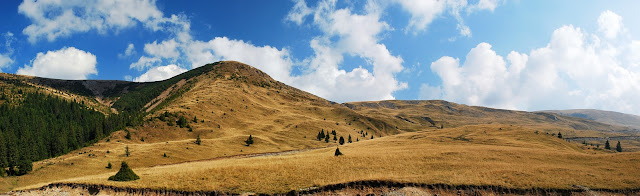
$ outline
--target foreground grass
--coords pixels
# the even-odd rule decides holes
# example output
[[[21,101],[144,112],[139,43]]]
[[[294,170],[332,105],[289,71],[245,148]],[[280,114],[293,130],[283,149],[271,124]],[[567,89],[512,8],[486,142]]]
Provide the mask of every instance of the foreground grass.
[[[640,187],[640,169],[636,167],[640,154],[636,153],[611,153],[599,151],[583,150],[579,146],[550,136],[539,134],[525,128],[495,125],[488,126],[467,126],[451,129],[402,134],[345,145],[340,148],[345,156],[337,157],[333,156],[334,148],[327,148],[290,155],[206,161],[134,169],[142,178],[137,181],[124,183],[107,181],[108,174],[95,175],[66,180],[64,182],[103,184],[128,187],[188,190],[213,190],[235,192],[280,193],[303,188],[360,180],[390,180],[404,182],[427,183],[443,183],[457,185],[497,185],[515,188],[569,188],[573,185],[580,185],[592,188],[602,188],[617,189]]]

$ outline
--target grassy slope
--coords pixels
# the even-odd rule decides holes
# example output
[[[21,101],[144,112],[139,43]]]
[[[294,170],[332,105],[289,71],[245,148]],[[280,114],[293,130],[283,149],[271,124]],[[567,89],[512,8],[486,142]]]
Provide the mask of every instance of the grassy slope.
[[[361,180],[391,180],[405,182],[492,185],[522,188],[536,187],[555,188],[569,188],[573,185],[581,185],[593,188],[638,188],[640,171],[635,165],[640,158],[640,153],[621,153],[613,154],[597,151],[582,149],[577,145],[547,135],[535,134],[533,130],[521,127],[504,125],[481,125],[401,134],[342,146],[341,150],[346,156],[334,157],[333,152],[335,148],[331,147],[290,155],[236,159],[226,159],[178,164],[156,167],[141,167],[134,169],[143,179],[128,183],[110,182],[105,180],[111,173],[88,176],[68,180],[64,182],[93,183],[132,187],[164,188],[183,190],[217,190],[237,192],[280,193],[295,189]]]
[[[153,118],[140,127],[130,130],[133,136],[131,140],[124,139],[124,131],[114,133],[108,142],[104,140],[94,145],[63,156],[35,163],[33,173],[20,177],[3,178],[0,189],[5,191],[16,188],[33,188],[57,181],[84,182],[125,186],[195,190],[226,190],[236,192],[252,191],[270,193],[300,188],[358,180],[377,179],[432,183],[473,184],[490,184],[517,187],[566,187],[572,184],[612,188],[638,187],[640,183],[629,176],[639,174],[633,163],[638,160],[638,153],[623,153],[613,154],[599,150],[584,149],[576,144],[568,143],[543,133],[553,133],[593,135],[616,135],[617,127],[574,118],[472,107],[439,101],[412,102],[396,101],[351,103],[342,105],[333,103],[275,81],[257,69],[233,61],[194,78],[184,88],[189,91],[172,95],[172,101],[152,113],[149,117],[159,116],[166,111],[186,116],[189,120],[195,116],[205,122],[192,123],[193,133]],[[368,132],[367,138],[359,137],[360,142],[347,145],[340,150],[347,155],[339,158],[332,157],[333,147],[276,157],[206,160],[234,155],[336,146],[333,140],[329,144],[315,140],[315,136],[321,129],[338,131],[338,136],[352,135],[354,142],[360,130]],[[124,160],[143,178],[139,181],[124,183],[107,182],[107,177],[116,173],[118,168],[110,170],[104,168],[108,161],[115,165]],[[251,148],[242,145],[250,133],[256,142]],[[437,129],[424,119],[426,115],[437,125],[444,125],[446,129]],[[124,157],[124,146],[129,146],[133,154],[129,157]],[[203,139],[203,145],[194,145],[197,134]],[[375,134],[374,141],[368,138]]]

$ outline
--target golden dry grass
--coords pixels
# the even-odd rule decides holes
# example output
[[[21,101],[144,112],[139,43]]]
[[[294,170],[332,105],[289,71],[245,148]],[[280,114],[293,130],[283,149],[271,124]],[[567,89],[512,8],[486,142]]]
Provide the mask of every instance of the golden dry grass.
[[[92,175],[80,175],[76,178],[61,181],[70,182],[113,185],[129,187],[188,190],[213,190],[235,192],[279,193],[308,187],[362,180],[390,180],[404,182],[429,183],[443,183],[457,185],[497,185],[516,188],[540,187],[545,188],[569,188],[573,185],[580,185],[592,188],[640,188],[640,170],[636,167],[640,157],[640,153],[611,153],[581,149],[576,143],[569,143],[551,136],[536,134],[530,129],[505,125],[461,126],[462,127],[402,134],[349,144],[339,147],[346,156],[336,157],[332,156],[335,148],[331,147],[288,155],[247,158],[234,158],[184,163],[153,167],[134,167],[134,171],[141,176],[141,180],[130,182],[113,182],[105,180],[116,171]]]
[[[349,103],[353,110],[287,86],[277,85],[261,87],[233,79],[228,75],[221,79],[210,73],[194,78],[193,87],[162,109],[149,116],[150,120],[142,126],[131,129],[132,139],[126,141],[124,131],[115,132],[109,139],[65,155],[35,163],[33,172],[25,176],[1,178],[0,191],[34,188],[54,182],[73,182],[147,188],[190,190],[212,190],[234,192],[280,193],[295,189],[361,180],[390,180],[403,182],[481,185],[496,185],[518,188],[567,188],[573,185],[581,185],[593,188],[640,188],[640,171],[637,167],[640,153],[614,153],[610,151],[589,149],[577,143],[569,143],[545,133],[561,132],[566,136],[613,136],[621,134],[607,131],[621,128],[573,118],[474,107],[439,101],[393,101]],[[335,142],[315,141],[315,135],[322,129],[326,131],[334,130],[346,139],[348,135],[361,141],[340,147],[345,156],[334,158]],[[109,161],[116,167],[120,161],[126,161],[142,179],[131,182],[112,182],[105,180],[118,170],[104,168]],[[151,117],[160,116],[165,111],[182,115],[190,119],[196,117],[205,122],[191,123],[193,133]],[[306,149],[321,149],[283,155],[246,158],[230,157],[234,155]],[[248,148],[243,142],[251,133],[256,143]],[[255,73],[248,69],[235,65],[222,68]],[[129,146],[132,153],[130,157],[123,156],[125,146]],[[198,134],[203,139],[202,145],[193,144]],[[433,127],[424,117],[428,117],[436,123]],[[359,137],[360,130],[368,133],[366,137]],[[436,129],[442,124],[446,129]]]

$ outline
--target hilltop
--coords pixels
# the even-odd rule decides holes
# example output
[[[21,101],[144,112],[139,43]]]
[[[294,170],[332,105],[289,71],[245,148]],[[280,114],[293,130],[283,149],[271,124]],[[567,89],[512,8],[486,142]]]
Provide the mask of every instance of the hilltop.
[[[515,189],[548,188],[573,191],[573,185],[604,189],[624,189],[639,188],[640,182],[634,178],[640,171],[632,165],[640,158],[640,154],[633,152],[618,153],[598,147],[564,140],[555,135],[559,133],[566,137],[607,137],[628,136],[627,127],[546,112],[525,112],[470,106],[444,101],[409,101],[397,100],[338,104],[274,80],[267,74],[249,65],[233,61],[224,61],[205,65],[163,81],[142,83],[119,81],[82,81],[58,80],[0,73],[0,86],[10,98],[0,103],[20,107],[21,100],[16,92],[38,92],[81,105],[87,110],[95,111],[107,116],[124,116],[123,125],[65,154],[34,162],[33,171],[23,176],[3,178],[0,187],[4,190],[37,188],[53,183],[69,183],[147,189],[166,189],[180,191],[220,191],[228,193],[278,193],[359,181],[385,181],[409,183],[481,186],[489,185]],[[142,179],[125,183],[106,181],[118,170],[105,168],[109,162],[115,165],[125,160]],[[345,156],[334,157],[333,152],[338,145]],[[344,145],[337,143],[340,137],[353,139]],[[319,133],[330,136],[329,140],[318,140]],[[248,146],[244,143],[250,135],[255,143]],[[623,140],[625,149],[629,146],[638,144]]]

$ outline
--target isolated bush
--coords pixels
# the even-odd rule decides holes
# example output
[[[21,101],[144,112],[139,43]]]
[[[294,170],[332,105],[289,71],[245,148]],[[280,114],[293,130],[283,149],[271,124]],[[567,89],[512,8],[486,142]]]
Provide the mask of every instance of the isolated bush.
[[[557,135],[558,138],[562,139],[563,137],[560,131]]]
[[[343,137],[341,136],[339,140],[339,144],[342,145],[346,142],[345,141]]]
[[[130,169],[127,163],[123,161],[121,164],[121,167],[117,174],[108,178],[108,180],[115,181],[131,181],[136,180],[141,178],[132,171],[131,167]]]
[[[248,146],[249,146],[254,143],[252,136],[251,134],[248,139],[245,141],[247,147]]]
[[[344,154],[340,152],[339,148],[336,148],[336,150],[334,154],[334,156],[340,156]]]
[[[196,139],[195,144],[200,145],[201,145],[201,141],[200,136],[199,134]]]
[[[180,116],[180,117],[176,123],[180,128],[183,128],[187,126],[188,124],[187,120],[182,116]]]
[[[108,164],[106,167],[107,169],[111,169],[112,167],[112,165],[109,161]]]

